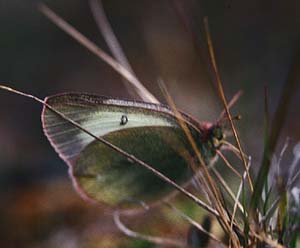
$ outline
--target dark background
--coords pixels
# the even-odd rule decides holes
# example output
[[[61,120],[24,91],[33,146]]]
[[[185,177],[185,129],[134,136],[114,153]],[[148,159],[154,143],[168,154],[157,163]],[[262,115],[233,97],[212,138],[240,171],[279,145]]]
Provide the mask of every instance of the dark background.
[[[164,100],[157,83],[159,78],[163,79],[178,107],[190,113],[200,120],[213,121],[218,118],[222,105],[207,73],[207,63],[208,59],[203,26],[203,17],[208,16],[214,46],[218,64],[226,95],[229,100],[239,89],[245,93],[232,109],[233,114],[242,114],[242,120],[237,123],[245,151],[253,156],[254,165],[258,164],[262,154],[263,128],[264,85],[268,86],[271,115],[275,109],[290,68],[292,59],[300,47],[299,39],[300,31],[300,1],[273,1],[267,0],[243,1],[195,0],[183,1],[180,5],[186,14],[192,28],[201,41],[203,52],[201,57],[193,45],[193,41],[175,10],[173,1],[154,1],[142,0],[120,1],[104,1],[104,6],[111,24],[134,70],[142,82],[164,103]],[[99,211],[81,200],[73,190],[67,172],[67,166],[60,160],[43,135],[40,120],[41,106],[29,100],[3,91],[0,95],[0,186],[1,202],[0,239],[6,247],[35,247],[51,245],[61,233],[71,241],[75,234],[93,223]],[[81,91],[123,98],[130,98],[118,74],[54,25],[37,10],[36,1],[0,0],[0,83],[42,97],[65,91]],[[109,52],[107,47],[93,20],[87,1],[43,1],[52,9],[106,51]],[[290,137],[294,143],[300,139],[299,117],[300,95],[298,87],[294,93],[283,131],[280,138],[279,149],[286,137]],[[75,240],[75,247],[83,247],[80,242]],[[108,229],[103,228],[110,233],[111,224],[108,219]],[[70,208],[76,212],[70,214]]]

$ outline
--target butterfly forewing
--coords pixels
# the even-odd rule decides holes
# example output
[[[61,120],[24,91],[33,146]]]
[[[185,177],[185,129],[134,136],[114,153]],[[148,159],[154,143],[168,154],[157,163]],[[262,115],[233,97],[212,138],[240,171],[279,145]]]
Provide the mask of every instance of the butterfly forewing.
[[[170,178],[178,183],[183,183],[191,177],[191,173],[189,164],[194,162],[194,154],[177,120],[169,109],[161,105],[150,104],[139,102],[117,100],[93,95],[71,93],[51,97],[46,99],[47,103],[95,135],[101,137],[147,163]],[[42,117],[45,134],[62,159],[70,165],[70,173],[78,189],[91,199],[112,204],[116,204],[127,199],[134,199],[151,201],[160,198],[169,192],[171,188],[146,169],[128,159],[95,139],[45,107]],[[186,118],[186,122],[202,153],[208,150],[207,144],[201,141],[201,132]],[[205,154],[207,160],[214,154]]]
[[[147,109],[143,111],[138,111],[138,107],[142,105],[134,102],[122,101],[82,94],[71,93],[69,94],[58,95],[47,99],[47,103],[53,106],[59,111],[85,128],[95,135],[99,137],[111,132],[134,127],[149,126],[172,126],[172,119],[168,119]],[[51,111],[44,109],[43,120],[44,129],[49,139],[54,142],[55,148],[65,160],[71,160],[88,144],[94,139],[91,136],[83,132],[65,120],[64,120]],[[124,116],[131,119],[125,125],[121,123]],[[151,106],[151,104],[145,104],[143,106]],[[131,103],[131,107],[127,105]]]

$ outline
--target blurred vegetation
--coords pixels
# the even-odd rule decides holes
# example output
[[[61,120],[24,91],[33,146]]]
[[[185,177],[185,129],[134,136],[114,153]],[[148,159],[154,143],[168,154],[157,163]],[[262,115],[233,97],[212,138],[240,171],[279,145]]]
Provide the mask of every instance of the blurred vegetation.
[[[104,209],[87,204],[75,193],[68,178],[67,167],[58,157],[48,143],[42,132],[40,121],[40,113],[41,107],[25,99],[0,92],[0,195],[0,247],[97,247],[126,247],[152,247],[152,245],[138,240],[128,240],[114,227],[111,217]],[[263,149],[264,85],[268,85],[270,111],[272,115],[290,67],[295,47],[298,47],[300,20],[298,16],[300,5],[299,1],[218,1],[186,1],[183,6],[192,23],[194,32],[203,40],[203,17],[208,16],[218,63],[228,99],[240,89],[245,93],[233,109],[234,113],[242,114],[243,119],[237,123],[245,150],[253,156],[254,165],[259,165]],[[42,97],[60,92],[71,91],[81,91],[126,98],[130,98],[119,76],[101,61],[92,55],[47,20],[36,8],[37,1],[3,0],[0,4],[0,24],[1,28],[0,51],[0,74],[1,82]],[[206,72],[205,60],[201,60],[193,45],[192,39],[183,26],[170,1],[120,1],[112,0],[103,2],[110,21],[137,75],[160,100],[164,101],[157,83],[159,77],[163,78],[179,108],[189,112],[200,120],[212,121],[217,118],[221,110],[221,104]],[[56,12],[107,51],[106,46],[96,27],[86,1],[61,1],[49,0],[44,2]],[[177,237],[186,233],[187,225],[162,213],[166,221],[151,221],[145,216],[137,223],[127,222],[134,226],[149,225],[149,230]],[[298,88],[291,100],[291,105],[278,144],[282,144],[288,135],[294,142],[300,139],[299,116],[300,93]],[[185,208],[192,217],[202,216],[195,207],[194,212],[187,201]]]

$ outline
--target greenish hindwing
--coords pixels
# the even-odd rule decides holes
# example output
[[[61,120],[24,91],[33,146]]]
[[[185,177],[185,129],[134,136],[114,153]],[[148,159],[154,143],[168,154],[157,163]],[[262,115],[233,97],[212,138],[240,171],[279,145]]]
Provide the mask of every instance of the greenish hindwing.
[[[78,93],[68,93],[51,97],[46,99],[47,103],[95,135],[103,138],[130,154],[145,162],[177,183],[182,184],[190,179],[193,175],[190,168],[192,163],[197,163],[195,154],[177,120],[170,109],[162,105],[151,104],[139,102],[117,100],[93,95]],[[108,147],[44,107],[42,116],[44,131],[50,142],[59,155],[70,167],[70,174],[78,191],[86,197],[95,201],[115,205],[125,200],[131,199],[142,200],[150,202],[157,200],[171,192],[172,188],[152,173],[139,165],[129,160],[124,156]],[[203,136],[203,132],[197,127],[197,122],[183,114],[184,121],[188,127],[195,141],[202,156],[208,164],[216,154],[208,139]]]

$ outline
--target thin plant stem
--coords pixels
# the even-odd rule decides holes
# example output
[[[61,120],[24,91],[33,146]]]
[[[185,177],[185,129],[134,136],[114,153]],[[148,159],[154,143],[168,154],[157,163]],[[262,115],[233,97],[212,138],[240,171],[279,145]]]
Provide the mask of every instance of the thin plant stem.
[[[239,172],[235,169],[225,157],[218,149],[217,152],[217,153],[222,159],[225,163],[226,166],[236,175],[240,178],[242,178],[242,177]]]
[[[244,91],[239,90],[232,98],[228,104],[227,107],[228,105],[228,109],[232,108],[232,107],[239,99],[242,96],[243,92]],[[223,119],[226,113],[225,108],[221,113],[219,119],[219,121]]]
[[[106,43],[113,55],[120,64],[130,72],[133,76],[137,77],[132,68],[114,32],[106,16],[103,6],[102,0],[89,0],[89,3],[92,14],[96,23],[106,42]],[[127,90],[132,96],[136,96],[137,93],[129,82],[122,77],[123,81],[124,84]],[[148,93],[148,94],[144,96],[146,97],[146,99],[149,92]]]
[[[232,151],[240,160],[240,154],[239,149],[229,142],[225,140],[223,140],[222,143],[227,146],[225,149],[224,148],[223,146],[222,149],[223,150],[229,150]],[[245,159],[249,157],[244,153],[243,152],[243,157],[244,155]]]
[[[137,232],[130,229],[121,221],[120,216],[121,214],[118,208],[113,213],[113,219],[115,224],[121,232],[122,232],[129,237],[130,237],[147,241],[158,245],[171,246],[187,248],[190,248],[187,244],[181,241],[173,239],[161,237],[153,236],[148,235]],[[143,203],[143,202],[139,204],[147,211],[149,207]]]
[[[106,43],[109,47],[113,55],[119,63],[123,65],[128,71],[134,75],[134,72],[117,38],[113,31],[113,30],[108,20],[104,10],[102,0],[89,0],[89,5],[95,21],[106,42]]]
[[[209,51],[211,57],[211,61],[213,66],[214,72],[216,78],[218,91],[223,104],[230,123],[231,127],[232,130],[237,143],[241,158],[243,162],[244,168],[246,172],[251,191],[252,193],[253,189],[253,185],[251,177],[249,172],[247,168],[247,164],[245,159],[243,155],[243,149],[242,149],[238,133],[234,125],[227,102],[224,92],[221,80],[216,62],[212,41],[209,29],[208,20],[206,16],[204,19],[204,23],[206,32],[207,40]]]
[[[109,65],[129,82],[133,85],[140,97],[146,102],[159,103],[159,102],[143,85],[131,72],[119,63],[106,53],[94,43],[75,29],[75,28],[66,22],[45,5],[40,3],[37,8],[48,18],[55,24],[69,35],[95,55],[100,58]]]
[[[239,207],[241,211],[244,211],[244,208],[243,207],[230,188],[226,182],[222,177],[218,171],[214,168],[212,168],[212,171],[218,180],[222,185],[231,198],[233,199],[236,204],[237,201],[237,206]]]

